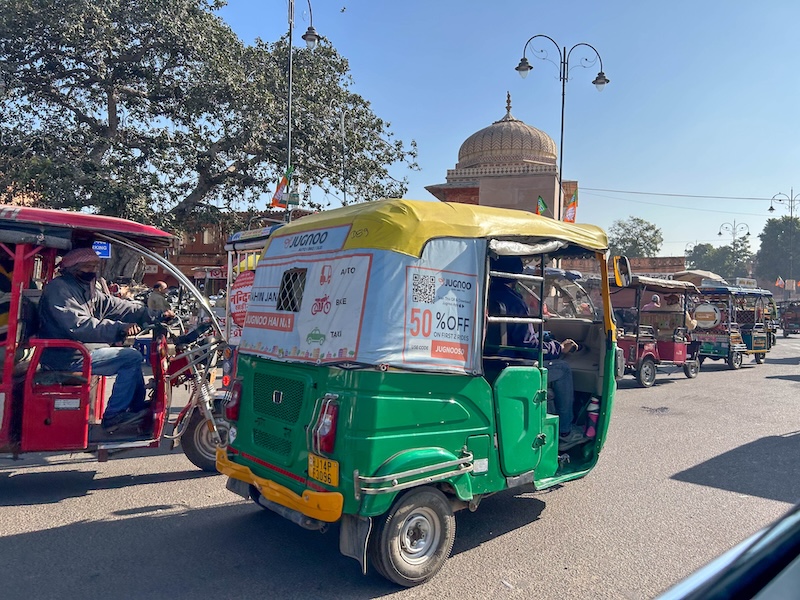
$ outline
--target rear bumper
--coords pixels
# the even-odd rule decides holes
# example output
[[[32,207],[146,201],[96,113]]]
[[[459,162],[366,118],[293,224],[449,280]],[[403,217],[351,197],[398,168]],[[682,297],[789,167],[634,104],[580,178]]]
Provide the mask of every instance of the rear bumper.
[[[343,506],[343,494],[336,492],[319,492],[306,489],[300,496],[287,488],[270,480],[256,476],[248,467],[232,462],[228,457],[225,448],[217,448],[216,465],[219,472],[230,477],[255,486],[266,499],[307,516],[325,522],[336,522],[341,518]]]

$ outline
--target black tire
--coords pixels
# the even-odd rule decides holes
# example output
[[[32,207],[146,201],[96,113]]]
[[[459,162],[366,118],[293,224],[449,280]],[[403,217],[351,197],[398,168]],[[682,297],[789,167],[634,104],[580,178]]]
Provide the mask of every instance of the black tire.
[[[733,351],[729,354],[727,359],[727,363],[730,368],[736,370],[741,368],[742,364],[742,353]]]
[[[184,453],[190,462],[202,470],[208,472],[216,472],[216,446],[212,440],[211,432],[206,424],[206,420],[198,407],[193,413],[189,423],[181,438],[181,446]],[[223,442],[226,444],[229,426],[228,422],[215,413],[215,419],[217,427]]]
[[[451,553],[455,537],[455,519],[447,497],[437,489],[426,486],[410,490],[398,498],[387,513],[375,519],[376,527],[370,540],[369,551],[372,564],[382,576],[401,586],[410,587],[422,584],[431,579],[441,568]]]
[[[656,365],[652,358],[648,357],[642,360],[636,375],[637,380],[642,387],[649,388],[654,384],[656,377]]]
[[[761,364],[765,362],[766,354],[767,353],[757,353],[753,356],[756,364]]]
[[[691,379],[696,378],[698,374],[700,369],[700,365],[698,361],[690,360],[685,362],[683,366],[683,371],[686,377]]]
[[[784,338],[788,338],[789,336],[789,332],[788,330],[784,328],[782,333]]]

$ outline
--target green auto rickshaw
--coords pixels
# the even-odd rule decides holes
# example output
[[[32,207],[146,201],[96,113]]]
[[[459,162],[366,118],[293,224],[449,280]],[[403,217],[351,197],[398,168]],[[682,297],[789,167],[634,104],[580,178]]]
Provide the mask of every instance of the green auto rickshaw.
[[[308,216],[278,229],[270,237],[258,264],[240,342],[236,378],[225,412],[231,423],[228,447],[218,449],[217,469],[228,477],[228,489],[309,529],[321,530],[339,522],[340,551],[402,586],[414,586],[434,577],[451,552],[455,535],[454,510],[476,510],[484,496],[528,484],[539,490],[585,476],[595,466],[604,443],[616,387],[617,351],[609,297],[606,234],[596,226],[567,224],[527,212],[471,205],[402,200],[382,200]],[[548,389],[548,371],[555,367],[538,349],[509,346],[508,328],[523,326],[537,340],[573,340],[566,358],[574,389],[572,420],[582,442],[560,449],[559,417]],[[601,282],[596,306],[581,298],[582,309],[558,313],[558,306],[570,306],[542,275],[562,259],[589,259]],[[488,310],[489,291],[494,279],[535,293],[520,292],[531,309],[525,316]],[[520,258],[523,268],[511,273],[490,269],[500,256]]]

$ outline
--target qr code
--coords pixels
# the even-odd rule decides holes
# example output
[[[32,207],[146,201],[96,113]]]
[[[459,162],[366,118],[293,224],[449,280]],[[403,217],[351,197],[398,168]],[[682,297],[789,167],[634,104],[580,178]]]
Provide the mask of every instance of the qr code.
[[[413,302],[418,302],[432,304],[435,302],[435,294],[436,290],[435,281],[435,277],[431,275],[427,275],[413,274],[412,281],[412,290]]]

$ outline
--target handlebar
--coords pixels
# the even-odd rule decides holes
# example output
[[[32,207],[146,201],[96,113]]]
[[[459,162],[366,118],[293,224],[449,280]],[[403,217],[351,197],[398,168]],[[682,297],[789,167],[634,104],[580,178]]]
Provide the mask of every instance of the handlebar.
[[[173,342],[177,345],[183,345],[190,344],[198,340],[203,335],[213,328],[213,324],[209,323],[202,323],[202,324],[190,331],[180,336],[173,338]]]

